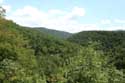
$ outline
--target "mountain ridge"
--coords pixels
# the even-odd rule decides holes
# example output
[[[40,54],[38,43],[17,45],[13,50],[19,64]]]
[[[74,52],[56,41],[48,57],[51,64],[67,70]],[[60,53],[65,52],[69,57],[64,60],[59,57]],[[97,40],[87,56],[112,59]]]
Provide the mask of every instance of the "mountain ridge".
[[[65,39],[71,36],[73,34],[68,32],[58,30],[50,29],[43,27],[35,27],[32,29],[38,30],[45,33],[49,34],[56,37]]]

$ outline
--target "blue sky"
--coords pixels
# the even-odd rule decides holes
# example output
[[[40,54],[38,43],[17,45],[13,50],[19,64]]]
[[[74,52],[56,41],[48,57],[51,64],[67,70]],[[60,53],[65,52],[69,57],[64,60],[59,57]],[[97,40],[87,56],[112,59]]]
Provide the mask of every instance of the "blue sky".
[[[10,19],[21,25],[25,26],[36,27],[46,27],[52,29],[60,30],[74,33],[75,32],[90,30],[125,30],[125,0],[0,0],[0,4],[7,10],[7,14],[6,18],[9,19]]]

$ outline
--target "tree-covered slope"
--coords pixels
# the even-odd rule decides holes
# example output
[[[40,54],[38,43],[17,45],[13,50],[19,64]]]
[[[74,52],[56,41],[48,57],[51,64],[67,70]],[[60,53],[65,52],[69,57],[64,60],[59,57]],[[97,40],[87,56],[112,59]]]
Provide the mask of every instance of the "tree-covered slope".
[[[124,76],[122,71],[118,70],[112,65],[108,64],[108,57],[104,56],[102,51],[98,51],[94,50],[94,44],[88,45],[90,46],[83,47],[74,43],[68,42],[69,41],[59,39],[48,34],[43,33],[37,30],[31,29],[33,28],[24,27],[20,26],[13,22],[2,18],[1,20],[0,18],[0,83],[123,83],[124,81],[123,76]]]
[[[109,58],[111,59],[110,62],[115,64],[118,69],[125,69],[125,31],[85,31],[78,33],[73,35],[73,36],[68,39],[69,41],[73,42],[78,43],[83,46],[86,46],[90,44],[90,42],[97,42],[101,44],[99,46],[98,44],[98,49],[104,51],[105,54],[111,57]]]
[[[43,32],[44,33],[46,33],[56,37],[65,39],[71,36],[72,34],[67,32],[61,31],[50,29],[45,28],[41,27],[39,28],[37,27],[33,29]]]

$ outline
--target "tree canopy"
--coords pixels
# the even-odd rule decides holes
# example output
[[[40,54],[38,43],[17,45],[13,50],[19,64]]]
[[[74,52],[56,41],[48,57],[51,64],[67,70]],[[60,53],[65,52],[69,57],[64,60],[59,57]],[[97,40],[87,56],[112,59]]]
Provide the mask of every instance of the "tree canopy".
[[[95,48],[101,44],[98,42],[92,41],[89,45],[83,46],[82,45],[67,41],[59,38],[59,39],[50,35],[34,29],[26,27],[21,27],[23,26],[18,25],[12,21],[3,19],[0,19],[0,83],[122,83],[125,81],[123,77],[124,77],[124,75],[123,71],[116,68],[117,67],[109,63],[110,59],[107,55],[106,57],[104,52],[101,50],[96,50]],[[118,49],[122,49],[120,45]]]

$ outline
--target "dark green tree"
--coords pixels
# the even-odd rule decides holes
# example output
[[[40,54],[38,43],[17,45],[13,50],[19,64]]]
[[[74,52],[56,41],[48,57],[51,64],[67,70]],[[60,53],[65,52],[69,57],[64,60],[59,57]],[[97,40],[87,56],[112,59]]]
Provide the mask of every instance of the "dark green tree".
[[[0,7],[0,18],[4,18],[5,16],[6,11],[1,5]]]

